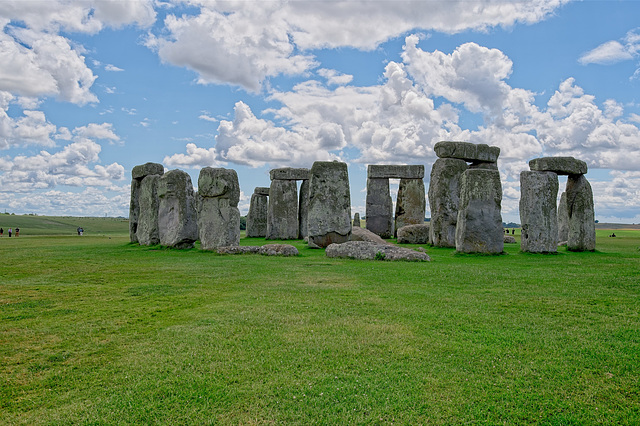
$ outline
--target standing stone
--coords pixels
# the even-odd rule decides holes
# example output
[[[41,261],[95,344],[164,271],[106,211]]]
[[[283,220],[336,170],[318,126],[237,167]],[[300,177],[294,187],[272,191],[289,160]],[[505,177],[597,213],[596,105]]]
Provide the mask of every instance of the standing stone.
[[[480,169],[469,169],[462,174],[460,192],[460,201],[455,238],[457,251],[464,253],[478,253],[495,254],[502,253],[504,244],[501,210],[502,191],[499,172],[494,170]]]
[[[567,202],[566,191],[561,194],[561,196],[558,205],[557,218],[558,216],[558,243],[566,243],[568,239],[569,229],[569,216]]]
[[[287,180],[273,179],[271,183],[269,195],[266,239],[297,239],[299,232],[298,203],[298,196],[296,180]]]
[[[522,171],[520,175],[520,188],[521,196],[519,206],[521,225],[521,250],[525,252],[538,253],[557,253],[558,223],[556,205],[558,186],[558,178],[555,172]]]
[[[212,250],[219,247],[238,246],[240,238],[240,213],[237,207],[240,195],[240,189],[236,171],[231,169],[206,167],[201,169],[198,181],[199,196],[198,211],[198,230],[202,250]]]
[[[423,224],[425,219],[426,203],[425,187],[423,179],[401,179],[400,181],[396,204],[395,217],[395,231],[403,227],[409,225]]]
[[[309,180],[303,180],[300,186],[299,203],[299,238],[304,238],[308,237],[308,221],[309,199]]]
[[[250,205],[246,220],[246,237],[265,237],[267,228],[268,192],[268,188],[266,188],[267,195],[265,195],[261,188],[256,188],[251,197]]]
[[[458,214],[460,191],[460,182],[462,174],[467,169],[467,165],[465,161],[460,159],[446,158],[439,158],[434,163],[431,171],[429,189],[429,200],[431,216],[430,227],[430,236],[431,244],[438,247],[456,247],[456,242],[455,236]]]
[[[309,194],[308,231],[308,241],[310,247],[326,247],[330,244],[349,241],[351,230],[350,191],[347,164],[342,162],[316,161],[313,165],[310,172]]]
[[[139,216],[140,213],[139,198],[140,185],[144,177],[151,175],[162,175],[164,172],[164,168],[162,164],[149,162],[142,165],[135,166],[132,170],[131,195],[130,202],[129,224],[130,240],[133,243],[138,242],[137,231]]]
[[[356,227],[360,228],[361,226],[360,220],[360,216],[358,212],[357,211],[354,215],[354,217],[352,227]]]
[[[158,221],[160,244],[176,248],[192,248],[198,237],[196,203],[191,178],[186,172],[179,170],[171,170],[162,176],[158,181],[157,190],[159,201]]]
[[[592,188],[588,181],[584,175],[569,175],[566,188],[569,222],[569,229],[567,241],[567,249],[571,251],[595,251],[595,217]]]
[[[366,210],[366,229],[378,235],[383,238],[391,238],[393,235],[393,206],[390,194],[389,183],[389,178],[368,178],[367,183]]]
[[[160,243],[158,223],[158,219],[159,199],[157,193],[158,180],[160,179],[160,175],[150,175],[143,178],[140,184],[139,197],[140,215],[139,213],[137,232],[136,231],[138,242],[142,245],[155,245]]]

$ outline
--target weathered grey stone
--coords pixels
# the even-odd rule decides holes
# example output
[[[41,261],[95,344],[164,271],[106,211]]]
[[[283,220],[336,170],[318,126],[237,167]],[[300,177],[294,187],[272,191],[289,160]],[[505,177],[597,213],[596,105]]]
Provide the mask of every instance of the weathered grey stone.
[[[145,176],[152,175],[164,175],[164,169],[163,165],[158,163],[149,162],[142,165],[135,166],[132,170],[132,178],[142,180]]]
[[[595,217],[592,188],[584,175],[569,175],[566,188],[568,212],[569,218],[569,229],[567,243],[567,250],[574,251],[594,251],[596,242],[595,231]]]
[[[139,193],[141,184],[141,180],[137,179],[132,179],[131,184],[130,206],[129,217],[129,227],[130,243],[138,243],[137,231],[140,211],[139,202]]]
[[[568,239],[569,229],[569,215],[567,203],[566,191],[561,194],[561,196],[558,205],[557,213],[558,225],[558,236],[557,240],[560,242],[565,242],[565,246]]]
[[[433,245],[439,247],[455,247],[455,239],[460,193],[460,182],[462,174],[468,167],[464,160],[449,158],[439,158],[433,164],[430,176],[429,192],[428,196],[429,200],[431,216],[430,227],[430,240]]]
[[[530,169],[536,171],[548,171],[556,173],[560,175],[582,174],[586,174],[588,170],[587,165],[584,161],[578,160],[572,157],[543,157],[530,160],[529,165]]]
[[[214,250],[219,254],[251,254],[249,253],[257,254],[261,247],[259,246],[227,246],[225,247],[219,247]]]
[[[506,235],[505,233],[504,238],[504,243],[513,244],[511,243],[516,243],[516,238],[510,235]]]
[[[326,256],[333,258],[349,258],[363,260],[377,260],[396,261],[400,260],[409,261],[431,261],[430,257],[425,253],[409,249],[386,244],[379,244],[371,242],[361,241],[349,241],[341,244],[331,244],[326,249]]]
[[[558,224],[556,203],[559,184],[557,174],[552,172],[524,171],[520,175],[520,188],[521,196],[519,206],[521,225],[521,248],[522,252],[541,253],[557,253]]]
[[[194,192],[190,176],[186,172],[179,170],[172,170],[159,177],[157,188],[157,192],[159,199],[158,225],[159,229],[160,244],[176,248],[192,248],[198,237],[197,220]]]
[[[285,244],[267,244],[260,247],[258,253],[262,255],[271,256],[298,256],[299,254],[297,248],[291,245]]]
[[[389,179],[367,179],[366,212],[366,229],[367,229],[383,238],[391,238],[393,235],[393,206],[389,188]]]
[[[368,165],[368,179],[387,179],[391,178],[404,179],[424,179],[424,165]]]
[[[386,241],[376,234],[366,229],[359,227],[353,227],[352,232],[350,238],[351,241],[362,241],[373,242],[379,244],[387,244],[391,245],[392,244]]]
[[[504,244],[501,211],[502,188],[498,171],[481,169],[469,169],[462,174],[460,196],[460,203],[456,231],[456,251],[463,253],[476,253],[495,254],[502,253]]]
[[[437,156],[441,158],[454,158],[463,160],[469,162],[496,162],[499,156],[500,151],[500,147],[490,146],[483,144],[476,144],[465,142],[442,141],[435,144],[434,149]]]
[[[470,170],[471,169],[481,169],[498,170],[498,167],[496,162],[475,162],[469,165]]]
[[[360,220],[360,216],[358,212],[357,211],[354,215],[354,217],[352,227],[356,227],[360,228],[361,226]]]
[[[309,180],[309,169],[305,168],[279,168],[270,170],[270,179],[273,180],[277,179],[284,180]]]
[[[138,242],[142,245],[154,245],[160,243],[158,223],[159,199],[157,193],[157,186],[160,175],[148,175],[142,179],[140,183],[139,198],[140,212],[138,220],[137,235]]]
[[[202,250],[212,250],[219,247],[239,245],[240,235],[240,213],[237,205],[239,201],[240,189],[236,171],[231,169],[206,167],[200,170],[198,182],[198,231]]]
[[[208,197],[229,199],[229,206],[237,207],[240,196],[240,188],[236,171],[232,169],[205,167],[200,170],[198,181],[198,192],[204,199]]]
[[[267,230],[268,197],[254,192],[251,197],[249,210],[246,219],[246,237],[265,237]]]
[[[429,234],[429,230],[430,226],[427,222],[422,224],[416,224],[404,226],[397,230],[397,242],[400,244],[428,244],[430,240]]]
[[[268,187],[256,187],[254,190],[254,194],[262,195],[264,196],[268,196],[270,188]]]
[[[269,196],[266,239],[297,239],[299,232],[298,205],[298,194],[296,180],[284,180],[276,179],[271,181]]]
[[[310,173],[308,227],[308,241],[310,246],[326,247],[330,244],[348,241],[351,233],[351,219],[349,182],[347,164],[342,162],[317,161],[312,165]]]
[[[408,225],[422,224],[425,218],[426,202],[425,188],[423,179],[401,179],[400,181],[396,204],[395,219],[395,230]]]
[[[308,224],[309,202],[309,190],[310,180],[303,180],[300,186],[299,203],[299,238],[303,239],[308,237]]]

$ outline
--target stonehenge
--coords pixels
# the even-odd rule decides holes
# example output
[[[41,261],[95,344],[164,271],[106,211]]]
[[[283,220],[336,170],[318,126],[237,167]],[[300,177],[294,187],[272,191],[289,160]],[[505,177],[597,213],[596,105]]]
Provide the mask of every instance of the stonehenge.
[[[249,210],[246,219],[246,237],[265,237],[267,230],[267,221],[269,187],[256,187],[251,197]]]
[[[161,164],[149,162],[142,165],[135,166],[132,170],[131,195],[130,202],[129,227],[130,231],[130,241],[134,243],[138,242],[137,232],[139,220],[140,208],[139,201],[141,185],[145,177],[155,175],[162,175],[164,172],[164,168]]]
[[[269,191],[269,200],[268,205],[266,239],[277,239],[281,240],[294,239],[298,239],[301,234],[301,227],[303,232],[306,230],[306,217],[299,215],[301,210],[299,202],[303,204],[307,201],[298,199],[297,180],[309,180],[309,169],[301,168],[279,168],[270,171],[271,185]],[[304,222],[304,226],[300,225]]]
[[[194,243],[198,238],[196,200],[190,176],[186,172],[179,170],[171,170],[164,174],[158,179],[157,194],[159,199],[158,212],[158,224],[160,245],[182,249],[194,247]]]
[[[543,157],[534,159],[529,162],[530,171],[521,172],[521,189],[520,212],[522,228],[522,251],[537,253],[556,252],[558,243],[566,242],[568,251],[595,251],[595,228],[593,195],[591,186],[585,176],[588,170],[586,162],[570,157]],[[557,206],[558,175],[567,175],[567,184]]]
[[[201,169],[198,181],[198,199],[197,220],[200,243],[203,250],[211,250],[219,247],[239,245],[240,237],[240,213],[237,207],[240,196],[240,189],[237,174],[235,170],[220,168],[205,167]]]
[[[369,165],[367,173],[366,220],[366,228],[383,238],[392,238],[395,234],[395,229],[407,225],[424,223],[426,204],[424,185],[424,165]],[[400,184],[396,206],[395,220],[393,214],[393,206],[389,188],[389,178],[400,179]]]

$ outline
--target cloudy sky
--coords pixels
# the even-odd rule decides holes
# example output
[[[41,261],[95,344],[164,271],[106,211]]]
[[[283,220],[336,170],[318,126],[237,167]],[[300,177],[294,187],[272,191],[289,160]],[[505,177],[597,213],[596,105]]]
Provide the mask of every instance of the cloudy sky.
[[[640,1],[574,1],[564,0],[494,1],[378,0],[374,1],[56,0],[0,0],[0,210],[7,212],[83,216],[128,216],[132,166],[150,161],[190,172],[195,186],[200,168],[209,166],[237,169],[243,194],[240,207],[244,215],[254,186],[269,186],[268,170],[281,166],[308,167],[316,160],[339,159],[349,164],[353,212],[364,214],[367,164],[424,164],[428,175],[435,158],[433,145],[440,140],[456,140],[500,146],[499,166],[503,183],[503,219],[518,221],[519,174],[534,157],[568,155],[587,161],[599,221],[640,223]]]

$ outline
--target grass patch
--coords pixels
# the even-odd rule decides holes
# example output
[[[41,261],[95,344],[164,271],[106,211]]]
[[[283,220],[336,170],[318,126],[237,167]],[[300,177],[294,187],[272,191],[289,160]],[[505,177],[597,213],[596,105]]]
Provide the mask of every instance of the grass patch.
[[[612,239],[599,230],[596,253],[571,253],[562,247],[556,255],[521,254],[518,244],[506,245],[503,256],[459,256],[452,249],[426,248],[433,262],[385,262],[330,259],[299,241],[292,242],[301,252],[297,259],[248,255],[223,256],[194,249],[185,251],[130,245],[125,231],[106,236],[2,238],[0,247],[0,424],[114,423],[131,424],[261,424],[265,423],[380,424],[636,424],[640,413],[640,231],[620,229]],[[265,244],[263,239],[241,239],[243,245]]]

